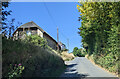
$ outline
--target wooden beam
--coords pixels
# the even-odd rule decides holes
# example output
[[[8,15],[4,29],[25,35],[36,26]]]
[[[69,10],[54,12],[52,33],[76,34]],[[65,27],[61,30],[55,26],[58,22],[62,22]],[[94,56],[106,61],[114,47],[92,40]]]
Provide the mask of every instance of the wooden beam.
[[[24,33],[24,29],[23,27],[23,31]]]
[[[30,27],[29,26],[28,31],[30,31]]]

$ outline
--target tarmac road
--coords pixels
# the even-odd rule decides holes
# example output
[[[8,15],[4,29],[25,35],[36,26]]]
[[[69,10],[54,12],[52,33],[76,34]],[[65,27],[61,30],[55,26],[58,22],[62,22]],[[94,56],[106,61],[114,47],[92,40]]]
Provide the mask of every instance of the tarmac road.
[[[88,77],[92,79],[94,78],[97,79],[100,77],[103,77],[100,79],[107,79],[107,77],[110,77],[108,79],[118,79],[116,76],[102,69],[90,62],[87,58],[83,57],[77,57],[71,61],[65,61],[65,63],[67,66],[67,67],[65,71],[61,76],[62,77],[79,77],[83,78]],[[103,78],[104,77],[106,78]]]

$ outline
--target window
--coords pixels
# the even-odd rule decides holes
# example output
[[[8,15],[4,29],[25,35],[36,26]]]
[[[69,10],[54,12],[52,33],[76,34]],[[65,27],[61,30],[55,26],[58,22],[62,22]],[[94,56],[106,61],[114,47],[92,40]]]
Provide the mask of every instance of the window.
[[[26,33],[28,36],[32,34],[30,33],[32,32],[28,31]]]

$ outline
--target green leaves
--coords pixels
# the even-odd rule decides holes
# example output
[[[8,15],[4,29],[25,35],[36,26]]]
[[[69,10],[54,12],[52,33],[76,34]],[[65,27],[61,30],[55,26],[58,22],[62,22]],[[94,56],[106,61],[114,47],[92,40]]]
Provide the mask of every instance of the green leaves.
[[[46,39],[39,37],[41,36],[35,35],[30,35],[32,36],[27,36],[25,40],[24,39],[25,42],[33,44],[39,46],[43,48],[46,48],[47,47],[47,43]]]
[[[78,47],[75,47],[73,50],[74,57],[75,56],[77,56],[77,53]]]
[[[78,49],[76,46],[73,50],[74,57],[75,56],[84,57],[86,53],[86,51],[85,50],[81,48],[82,49]]]
[[[94,60],[102,66],[107,68],[111,68],[112,71],[112,68],[116,68],[115,65],[110,67],[108,66],[114,63],[118,63],[116,62],[119,60],[117,56],[119,56],[120,44],[120,2],[86,2],[76,6],[78,10],[81,14],[80,14],[82,22],[81,23],[81,27],[79,28],[80,32],[79,33],[82,37],[83,46],[86,50],[89,55],[95,54],[93,55],[100,58],[100,60],[99,61],[96,57]],[[104,57],[104,58],[101,57],[105,56]],[[115,61],[116,59],[117,61]],[[113,62],[110,62],[111,61]]]
[[[12,67],[12,64],[10,64],[10,72],[8,74],[9,79],[12,79],[16,77],[20,77],[20,74],[21,76],[23,69],[24,71],[24,65],[23,67],[20,63],[20,65],[14,64],[16,65]]]
[[[85,42],[89,45],[88,46],[89,49],[95,49],[93,48],[94,46],[92,46],[92,48],[91,47],[91,45],[93,45],[96,43],[100,43],[98,44],[95,45],[97,45],[98,45],[97,48],[100,47],[99,49],[103,48],[104,46],[106,49],[106,44],[107,44],[109,37],[108,39],[110,32],[111,34],[111,29],[114,33],[115,30],[118,30],[114,28],[114,30],[112,25],[117,23],[114,21],[119,19],[116,19],[119,18],[119,17],[116,12],[115,14],[116,10],[118,12],[119,10],[118,4],[120,4],[120,3],[116,3],[112,2],[109,3],[105,2],[84,2],[86,3],[82,3],[82,5],[77,5],[77,8],[80,13],[81,11],[81,17],[82,23],[81,21],[82,25],[79,29],[81,31],[79,32],[82,37],[84,41]],[[95,41],[90,41],[93,40]],[[103,45],[102,47],[100,46]],[[92,52],[94,51],[89,51]],[[114,17],[118,17],[116,18]],[[113,36],[115,36],[114,34]]]
[[[64,62],[61,57],[56,54],[55,51],[51,50],[48,48],[44,49],[39,46],[34,45],[30,43],[24,42],[26,41],[15,40],[13,41],[12,39],[8,39],[4,38],[5,39],[2,39],[3,44],[2,49],[3,47],[2,52],[2,65],[3,69],[2,72],[2,76],[3,78],[7,77],[6,78],[10,77],[12,79],[16,79],[16,77],[40,77],[45,75],[47,76],[56,76],[56,74],[53,74],[57,72],[64,67]],[[43,74],[44,70],[46,70],[47,69],[52,69],[50,70],[49,71],[49,72],[46,73],[48,74]],[[22,63],[22,66],[21,64],[17,65],[18,63]],[[59,70],[53,71],[57,68]],[[10,66],[8,65],[11,64]],[[52,73],[52,75],[50,74]],[[32,40],[32,37],[31,38]],[[52,70],[54,70],[52,71],[51,70]]]

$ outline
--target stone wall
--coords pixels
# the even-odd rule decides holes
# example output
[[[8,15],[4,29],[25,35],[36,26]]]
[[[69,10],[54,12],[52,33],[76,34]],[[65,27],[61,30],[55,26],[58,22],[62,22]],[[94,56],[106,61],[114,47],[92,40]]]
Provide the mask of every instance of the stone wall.
[[[47,41],[48,43],[48,47],[49,45],[52,49],[57,50],[57,45],[55,41],[51,39],[48,35],[44,34],[43,35],[43,39],[44,37]]]

